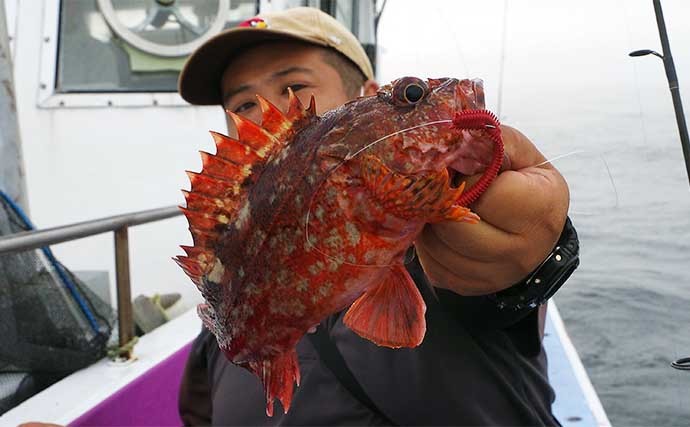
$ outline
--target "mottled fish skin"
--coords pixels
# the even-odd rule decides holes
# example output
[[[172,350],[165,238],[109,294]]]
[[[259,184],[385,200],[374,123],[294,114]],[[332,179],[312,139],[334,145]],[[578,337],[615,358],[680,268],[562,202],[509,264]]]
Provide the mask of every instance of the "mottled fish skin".
[[[371,143],[398,131],[426,123],[451,119],[459,110],[484,108],[481,81],[403,78],[381,88],[377,96],[359,98],[319,117],[313,114],[290,117],[293,127],[289,129],[276,118],[279,149],[274,149],[266,161],[259,161],[261,145],[257,145],[247,156],[256,158],[249,170],[237,167],[242,179],[229,186],[223,197],[213,198],[199,185],[200,198],[207,197],[199,206],[230,206],[209,216],[215,222],[210,231],[195,231],[195,246],[202,249],[186,249],[189,259],[178,261],[196,283],[206,300],[199,310],[204,322],[218,338],[218,343],[228,359],[262,376],[270,406],[274,396],[278,394],[286,408],[290,398],[270,386],[270,363],[294,351],[295,345],[308,329],[330,314],[347,308],[368,289],[377,285],[391,274],[392,266],[402,266],[404,253],[426,223],[449,218],[450,206],[439,216],[424,207],[438,202],[451,188],[423,178],[441,176],[449,165],[478,145],[482,146],[473,156],[488,164],[491,159],[490,142],[481,142],[482,133],[455,129],[448,123],[422,127],[395,135],[365,149]],[[399,94],[405,85],[421,81],[427,88],[424,98],[416,104],[406,104]],[[287,387],[300,373],[281,374],[280,387]],[[285,372],[291,371],[296,362],[291,359],[286,364]],[[412,199],[422,207],[409,208]],[[454,213],[456,220],[467,213]],[[191,230],[196,228],[189,214]],[[246,139],[239,128],[240,140]]]

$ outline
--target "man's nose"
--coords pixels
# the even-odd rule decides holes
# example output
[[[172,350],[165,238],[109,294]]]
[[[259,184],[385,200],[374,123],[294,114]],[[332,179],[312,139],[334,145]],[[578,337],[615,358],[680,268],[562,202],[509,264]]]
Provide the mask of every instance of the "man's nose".
[[[262,120],[262,112],[259,106],[257,105],[256,107],[252,108],[252,111],[248,113],[242,114],[240,115],[246,118],[247,118],[257,124],[261,124]]]
[[[288,108],[289,104],[287,95],[279,94],[268,94],[270,93],[263,94],[259,93],[259,95],[275,106],[284,113],[287,113]],[[251,109],[251,111],[244,116],[258,124],[261,124],[262,118],[262,113],[261,109],[257,103],[256,107]]]
[[[285,96],[280,96],[276,99],[272,100],[268,100],[272,103],[281,111],[286,114],[288,109],[289,104],[287,95],[283,95]]]

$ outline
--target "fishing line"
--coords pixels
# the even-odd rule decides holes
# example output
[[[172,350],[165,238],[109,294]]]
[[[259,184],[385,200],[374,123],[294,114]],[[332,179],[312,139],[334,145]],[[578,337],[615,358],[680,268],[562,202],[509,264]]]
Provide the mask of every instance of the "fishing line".
[[[607,161],[603,154],[592,150],[575,150],[570,152],[553,157],[530,167],[538,167],[547,164],[552,164],[555,168],[556,166],[553,162],[561,159],[584,154],[595,154],[600,159],[603,164],[614,195],[614,203],[611,209],[619,209],[619,196],[616,184]],[[580,215],[595,215],[600,214],[597,212],[579,211],[575,209],[570,209],[568,213]],[[558,171],[563,175],[563,171]],[[573,184],[576,184],[575,180],[573,180]],[[563,177],[566,178],[566,182],[568,182],[567,177]]]
[[[640,87],[639,76],[637,66],[637,61],[632,61],[632,66],[636,90],[635,92],[638,109],[638,114],[644,146],[648,146],[646,127],[640,93]],[[631,33],[628,20],[628,11],[624,2],[619,1],[619,7],[623,9],[624,13],[623,14],[626,31],[626,37],[628,46],[627,51],[632,52]]]
[[[502,38],[499,71],[499,76],[498,80],[499,84],[498,89],[497,110],[496,115],[500,121],[502,118],[503,91],[504,83],[504,77],[505,63],[507,39],[507,27],[508,5],[508,0],[504,0],[504,9],[502,25]]]
[[[646,127],[641,99],[641,95],[639,74],[636,61],[632,61],[632,67],[634,78],[636,91],[635,91],[638,109],[639,121],[642,133],[643,142],[644,146],[649,146],[648,141]],[[673,358],[675,360],[670,363],[671,367],[682,370],[688,369],[688,364],[690,358],[686,357],[681,357],[681,353],[677,340],[671,339]],[[622,15],[626,30],[627,52],[633,52],[631,36],[631,32],[629,20],[629,12],[624,1],[618,1],[620,9],[624,10]],[[683,399],[681,393],[673,393],[675,397],[677,408],[683,408]],[[676,383],[677,390],[683,390],[682,378],[678,375],[674,375]],[[668,313],[672,313],[672,308],[668,301],[665,305]]]
[[[434,121],[422,123],[387,134],[369,143],[352,153],[347,153],[342,160],[329,171],[325,179],[318,185],[311,198],[305,219],[305,243],[324,256],[341,264],[360,267],[365,267],[382,268],[397,265],[392,263],[388,264],[363,264],[350,262],[344,260],[342,255],[333,255],[320,248],[311,237],[310,232],[310,222],[316,196],[334,173],[347,162],[355,158],[363,153],[367,150],[388,139],[398,135],[422,128],[443,124],[453,124],[453,119],[443,119]],[[561,159],[584,154],[592,153],[597,155],[603,163],[610,183],[614,193],[614,204],[613,209],[619,208],[619,198],[617,189],[611,172],[608,163],[602,154],[589,150],[575,150],[570,152],[552,157],[529,167],[537,167],[549,164]],[[578,211],[571,208],[570,213],[582,215],[596,215],[597,212]],[[405,264],[414,261],[414,256],[411,260],[405,260]]]
[[[466,75],[468,79],[470,75],[469,67],[462,49],[462,45],[460,43],[456,33],[456,32],[452,29],[456,27],[446,20],[447,11],[442,11],[440,7],[437,6],[434,10],[439,18],[444,23],[445,27],[450,33],[455,44],[456,49],[453,50],[453,51],[460,61]]]
[[[332,174],[346,163],[361,154],[368,149],[382,142],[387,139],[400,134],[421,128],[446,123],[452,123],[453,119],[443,119],[430,122],[426,122],[396,131],[379,138],[353,153],[349,153],[335,166],[331,169],[326,177],[317,187],[313,193],[311,198],[305,219],[305,243],[326,257],[338,263],[352,266],[381,268],[390,267],[398,264],[362,264],[345,261],[342,256],[333,256],[320,249],[315,243],[310,240],[309,225],[313,206],[316,196]],[[411,258],[406,264],[413,261],[414,257]]]
[[[339,167],[347,161],[350,160],[360,154],[364,151],[370,148],[386,139],[396,135],[420,128],[425,127],[436,124],[446,123],[450,123],[454,122],[450,119],[445,119],[441,120],[424,123],[400,130],[387,135],[380,138],[371,143],[368,144],[353,154],[348,154],[342,162],[334,169],[328,174],[331,174]]]
[[[565,158],[573,155],[580,154],[587,152],[587,150],[577,150],[567,153],[553,157],[535,165],[532,167],[538,167],[547,164],[551,163],[562,158]]]

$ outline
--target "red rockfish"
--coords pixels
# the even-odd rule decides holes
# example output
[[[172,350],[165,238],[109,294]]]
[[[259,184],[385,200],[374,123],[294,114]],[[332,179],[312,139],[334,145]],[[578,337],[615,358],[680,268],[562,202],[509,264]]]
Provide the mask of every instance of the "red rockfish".
[[[377,344],[393,348],[418,346],[425,336],[425,303],[403,264],[405,253],[426,224],[444,221],[478,222],[479,218],[466,207],[484,191],[499,170],[504,155],[497,120],[485,110],[482,83],[478,80],[404,78],[382,87],[376,96],[358,98],[320,117],[315,114],[314,98],[306,109],[291,91],[288,111],[284,113],[257,95],[263,113],[260,125],[229,112],[237,128],[238,139],[211,132],[218,148],[215,155],[202,152],[203,172],[189,174],[192,191],[186,192],[186,214],[195,244],[175,259],[202,292],[205,302],[197,308],[206,327],[216,335],[219,346],[229,360],[258,375],[265,387],[268,415],[272,414],[274,398],[278,397],[288,412],[295,382],[300,383],[295,346],[303,335],[327,316],[349,307],[343,322],[357,334]],[[477,184],[463,194],[463,186],[453,186],[448,172],[469,175],[485,171]]]

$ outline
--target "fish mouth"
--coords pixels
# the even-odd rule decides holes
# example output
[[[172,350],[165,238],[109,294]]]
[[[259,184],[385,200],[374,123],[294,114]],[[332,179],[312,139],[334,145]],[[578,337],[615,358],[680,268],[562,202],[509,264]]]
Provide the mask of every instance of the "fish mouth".
[[[449,185],[455,189],[472,176],[482,173],[491,164],[493,157],[493,141],[482,131],[470,131],[456,128],[454,133],[455,139],[454,144],[456,148],[446,167],[449,177]],[[453,93],[454,107],[452,113],[453,117],[460,112],[468,110],[478,110],[484,108],[484,94],[482,85],[480,80],[462,81],[455,79],[450,79],[442,85],[454,84]]]
[[[451,189],[456,189],[465,182],[467,178],[472,174],[473,169],[468,163],[471,159],[467,158],[463,146],[465,133],[460,129],[453,129],[453,140],[452,145],[458,147],[455,151],[454,155],[450,158],[446,169],[449,179],[448,184]],[[458,90],[456,85],[456,102],[455,109],[452,113],[453,117],[462,110],[460,102],[457,94]]]
[[[446,168],[449,178],[449,187],[452,189],[457,189],[466,179],[468,177],[450,166]]]
[[[456,189],[464,182],[469,175],[470,174],[465,173],[470,171],[464,167],[462,148],[460,148],[450,161],[446,167],[446,171],[449,177],[448,184],[451,189]],[[463,142],[463,131],[458,129],[454,129],[454,138],[453,145],[460,146]],[[457,112],[453,112],[454,117]]]
[[[481,131],[473,131],[471,132],[463,131],[458,138],[456,151],[446,167],[449,175],[449,183],[454,188],[462,184],[462,182],[475,175],[483,173],[491,164],[493,157],[493,141]]]

